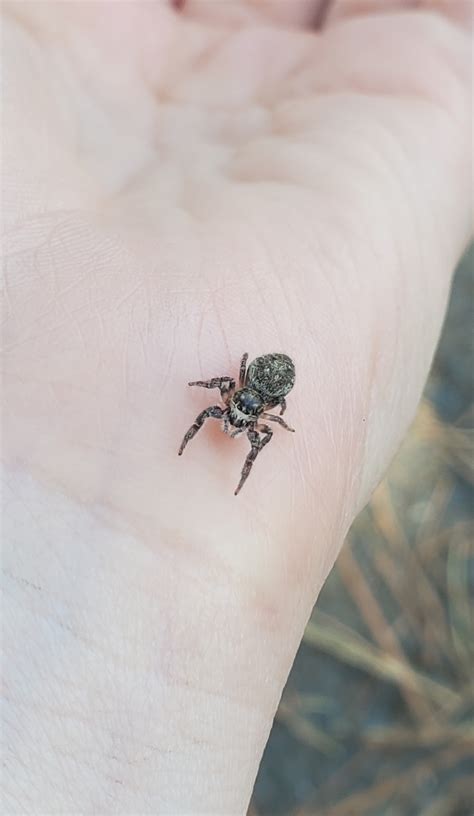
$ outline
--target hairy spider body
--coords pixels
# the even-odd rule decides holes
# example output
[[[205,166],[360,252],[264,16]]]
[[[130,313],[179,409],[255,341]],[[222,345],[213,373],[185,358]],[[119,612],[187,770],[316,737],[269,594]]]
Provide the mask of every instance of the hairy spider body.
[[[246,383],[261,396],[264,401],[268,404],[272,403],[277,404],[290,392],[294,385],[295,379],[295,368],[291,359],[285,354],[269,354],[256,358],[248,367],[246,378]]]
[[[231,425],[237,428],[245,428],[249,423],[249,419],[255,419],[264,411],[265,405],[263,400],[257,392],[247,387],[243,387],[235,392],[233,396],[228,400],[229,416],[229,421]]]
[[[247,368],[248,353],[242,356],[239,377],[239,385],[237,389],[235,379],[227,376],[217,377],[210,380],[190,382],[189,386],[198,386],[206,388],[219,388],[223,406],[211,406],[200,413],[183,438],[179,451],[179,455],[209,417],[222,420],[224,431],[234,437],[246,431],[251,447],[243,466],[240,480],[234,495],[239,493],[249,474],[257,455],[273,436],[273,430],[261,420],[276,422],[287,430],[293,432],[281,416],[286,409],[285,398],[293,387],[295,380],[295,368],[291,359],[285,354],[277,353],[264,355],[253,360]],[[281,414],[277,416],[266,412],[279,405]]]

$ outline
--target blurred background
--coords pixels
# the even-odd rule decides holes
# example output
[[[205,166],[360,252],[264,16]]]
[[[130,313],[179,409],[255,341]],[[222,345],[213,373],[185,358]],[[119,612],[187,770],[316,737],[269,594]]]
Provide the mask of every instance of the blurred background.
[[[472,816],[474,812],[474,607],[473,384],[474,248],[470,249],[457,272],[443,334],[417,417],[383,483],[356,522],[314,611],[285,690],[259,773],[249,816]]]

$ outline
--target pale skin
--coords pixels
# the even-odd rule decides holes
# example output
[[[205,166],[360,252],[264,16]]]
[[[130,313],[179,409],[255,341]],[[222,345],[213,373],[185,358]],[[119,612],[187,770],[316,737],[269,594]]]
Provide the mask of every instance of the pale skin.
[[[244,814],[276,708],[308,616],[352,521],[381,477],[414,415],[440,331],[452,273],[471,232],[469,163],[470,69],[469,3],[424,2],[416,12],[397,2],[336,3],[321,34],[310,29],[318,3],[196,2],[177,14],[165,3],[13,3],[4,7],[2,123],[5,135],[3,171],[4,279],[2,320],[3,376],[3,652],[5,671],[3,812],[10,814]],[[241,436],[231,439],[210,419],[179,459],[176,453],[184,432],[208,402],[209,392],[187,388],[187,381],[237,373],[243,351],[256,355],[280,350],[294,358],[298,377],[284,417],[297,433],[275,430],[239,497],[232,495],[249,443]]]

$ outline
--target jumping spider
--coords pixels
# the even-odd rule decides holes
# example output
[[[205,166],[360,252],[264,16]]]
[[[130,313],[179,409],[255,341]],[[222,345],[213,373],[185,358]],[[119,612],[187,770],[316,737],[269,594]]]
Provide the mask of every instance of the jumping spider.
[[[217,405],[211,406],[200,413],[184,437],[179,450],[181,456],[187,444],[196,434],[208,417],[222,419],[224,432],[234,437],[245,431],[252,447],[246,458],[235,494],[239,493],[249,474],[257,455],[272,438],[273,430],[261,420],[276,422],[288,431],[294,432],[281,417],[286,409],[285,398],[293,387],[295,380],[295,368],[293,362],[287,355],[279,353],[269,354],[257,358],[246,367],[248,355],[246,352],[241,360],[238,390],[234,379],[228,376],[217,377],[206,381],[191,382],[187,385],[208,388],[219,388],[224,408]],[[266,412],[276,406],[280,406],[280,417]],[[235,429],[230,433],[231,426]]]

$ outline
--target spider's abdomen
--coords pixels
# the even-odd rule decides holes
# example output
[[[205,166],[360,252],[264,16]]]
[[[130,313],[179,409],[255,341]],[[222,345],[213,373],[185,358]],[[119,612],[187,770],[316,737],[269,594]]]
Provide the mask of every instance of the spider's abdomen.
[[[275,353],[261,356],[252,361],[248,368],[246,378],[246,385],[260,395],[266,404],[286,396],[294,386],[295,378],[295,369],[293,361],[286,354]]]

